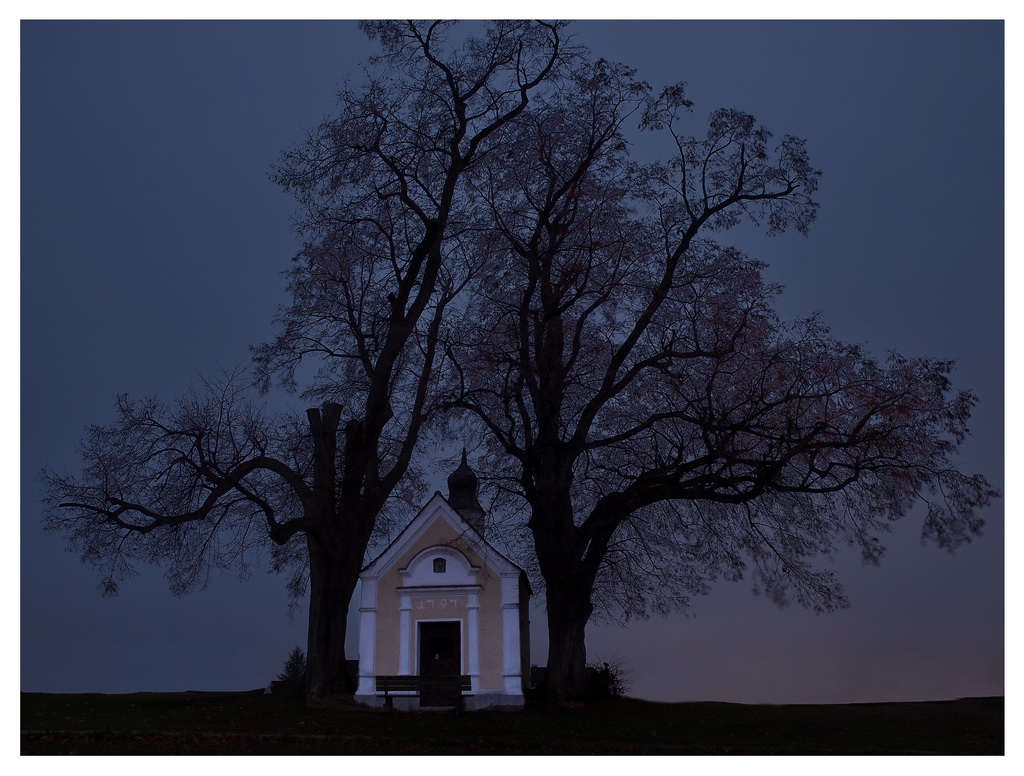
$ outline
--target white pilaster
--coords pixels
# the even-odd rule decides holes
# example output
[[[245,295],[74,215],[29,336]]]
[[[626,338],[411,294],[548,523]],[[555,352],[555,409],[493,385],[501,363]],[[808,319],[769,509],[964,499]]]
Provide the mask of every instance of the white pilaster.
[[[468,652],[468,674],[471,679],[471,690],[477,693],[480,689],[480,656],[479,633],[479,593],[473,590],[468,597],[467,613],[468,625],[468,639],[469,643]]]
[[[375,691],[376,623],[377,610],[376,603],[377,581],[372,579],[364,579],[361,583],[359,650],[358,657],[359,661],[357,693],[361,695],[372,695]]]
[[[411,595],[404,590],[401,594],[400,613],[399,658],[399,675],[412,675],[411,647],[412,643],[412,602]]]

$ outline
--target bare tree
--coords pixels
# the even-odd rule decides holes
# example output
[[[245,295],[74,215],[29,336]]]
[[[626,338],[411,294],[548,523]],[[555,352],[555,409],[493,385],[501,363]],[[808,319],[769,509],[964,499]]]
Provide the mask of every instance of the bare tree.
[[[834,339],[816,319],[784,324],[772,310],[777,289],[763,282],[759,263],[707,239],[706,233],[731,227],[745,218],[776,232],[792,228],[804,233],[814,218],[816,177],[800,140],[785,135],[774,147],[769,132],[739,110],[716,110],[703,137],[686,137],[677,129],[689,105],[680,86],[655,96],[624,67],[601,62],[576,71],[575,85],[531,106],[513,128],[515,156],[476,183],[492,207],[487,249],[494,272],[476,282],[477,297],[447,335],[461,390],[455,404],[469,411],[488,431],[489,465],[506,474],[506,484],[528,507],[528,524],[545,589],[549,638],[546,692],[555,700],[580,699],[586,688],[584,628],[595,612],[630,617],[683,604],[720,575],[735,580],[747,572],[769,596],[825,610],[846,604],[839,583],[812,563],[841,541],[852,542],[872,561],[884,551],[877,535],[920,500],[928,503],[925,534],[950,548],[981,530],[974,510],[995,495],[982,477],[962,475],[952,462],[975,398],[950,391],[948,363],[891,356],[885,365]],[[622,126],[630,115],[671,139],[675,152],[666,164],[630,165]]]
[[[384,49],[364,87],[341,91],[338,111],[284,158],[275,177],[301,204],[298,227],[305,240],[291,275],[292,304],[280,314],[281,335],[254,351],[258,380],[265,388],[278,379],[294,391],[302,388],[298,369],[311,361],[317,371],[301,395],[322,405],[308,412],[306,427],[278,439],[231,390],[205,398],[193,396],[175,406],[122,400],[117,424],[92,430],[85,446],[86,468],[80,479],[50,474],[51,527],[66,533],[87,559],[103,566],[110,586],[127,571],[131,557],[169,564],[173,588],[185,591],[212,567],[244,563],[250,548],[268,539],[282,546],[278,558],[308,564],[309,612],[307,694],[314,698],[350,690],[344,651],[347,608],[376,522],[408,471],[433,402],[437,333],[443,317],[478,262],[474,247],[478,199],[467,184],[486,167],[501,162],[505,133],[535,95],[557,76],[565,58],[559,23],[498,21],[456,45],[446,41],[453,23],[366,22],[362,29]],[[292,538],[301,534],[305,547],[297,551]]]

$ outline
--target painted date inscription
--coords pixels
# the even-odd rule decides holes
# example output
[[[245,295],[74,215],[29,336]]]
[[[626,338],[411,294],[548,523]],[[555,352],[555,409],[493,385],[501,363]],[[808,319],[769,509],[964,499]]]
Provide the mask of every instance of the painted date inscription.
[[[455,611],[465,610],[466,605],[466,601],[465,597],[432,597],[428,598],[415,598],[412,603],[412,608],[417,611],[446,611],[450,612]]]

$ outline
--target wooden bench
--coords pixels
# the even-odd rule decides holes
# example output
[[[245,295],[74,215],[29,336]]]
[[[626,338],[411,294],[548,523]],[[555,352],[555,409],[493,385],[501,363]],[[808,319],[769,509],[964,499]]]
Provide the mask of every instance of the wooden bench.
[[[471,691],[471,680],[469,675],[397,675],[397,676],[376,676],[376,691],[384,693],[385,700],[384,707],[389,710],[393,708],[393,699],[391,693],[397,693],[405,695],[420,695],[422,707],[425,694],[428,700],[427,706],[447,706],[462,707],[462,695]]]

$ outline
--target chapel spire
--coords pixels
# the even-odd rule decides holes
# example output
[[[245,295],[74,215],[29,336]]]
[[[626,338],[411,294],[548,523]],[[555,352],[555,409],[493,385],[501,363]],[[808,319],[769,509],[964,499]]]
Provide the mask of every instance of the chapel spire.
[[[448,476],[448,502],[482,538],[484,531],[484,511],[477,498],[478,478],[467,462],[467,451],[463,447],[461,465]]]

